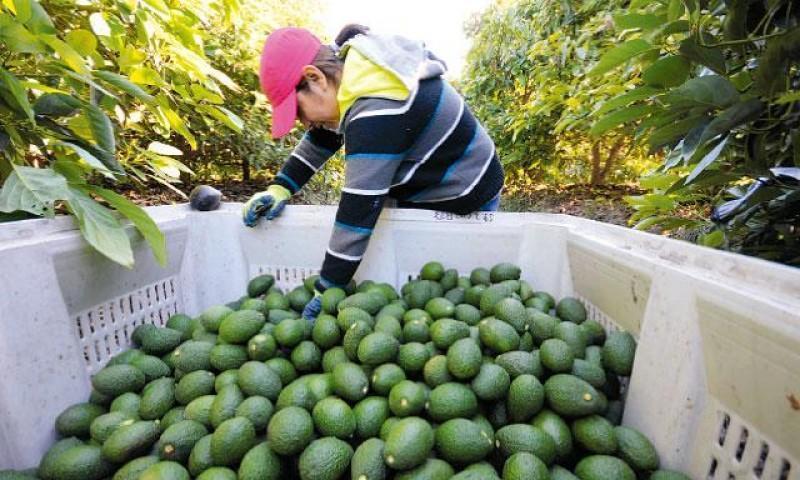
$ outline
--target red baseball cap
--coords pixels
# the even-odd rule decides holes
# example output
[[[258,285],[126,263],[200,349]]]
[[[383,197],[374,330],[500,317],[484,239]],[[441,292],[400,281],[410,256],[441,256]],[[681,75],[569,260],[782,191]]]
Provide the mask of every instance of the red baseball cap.
[[[260,84],[272,107],[272,136],[277,139],[289,133],[294,126],[297,116],[297,105],[296,88],[303,76],[303,67],[312,63],[321,46],[320,40],[306,29],[290,27],[275,30],[267,37],[262,51],[260,63]]]

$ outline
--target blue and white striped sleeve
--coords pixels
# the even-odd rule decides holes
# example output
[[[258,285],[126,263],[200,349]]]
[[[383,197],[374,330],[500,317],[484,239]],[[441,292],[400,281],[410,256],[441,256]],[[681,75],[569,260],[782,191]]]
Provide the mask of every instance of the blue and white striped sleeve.
[[[369,117],[354,121],[346,126],[345,160],[346,164],[345,183],[338,209],[335,223],[320,275],[326,284],[341,286],[346,285],[353,277],[367,248],[372,233],[398,168],[406,154],[408,139],[403,133],[406,129],[388,130],[384,124],[387,118]]]
[[[273,183],[284,186],[293,194],[297,193],[317,171],[323,167],[326,161],[337,152],[343,143],[342,136],[333,131],[321,129],[312,129],[305,134],[300,142],[295,148],[282,168],[275,178]]]

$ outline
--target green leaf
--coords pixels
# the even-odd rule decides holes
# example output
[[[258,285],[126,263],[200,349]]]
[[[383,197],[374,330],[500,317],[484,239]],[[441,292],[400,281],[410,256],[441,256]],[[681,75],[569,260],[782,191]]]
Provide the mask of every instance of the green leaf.
[[[140,87],[124,76],[111,72],[103,70],[95,70],[93,73],[95,77],[100,79],[129,94],[143,102],[143,103],[150,104],[154,102],[154,97],[146,92]]]
[[[630,13],[623,15],[615,15],[613,18],[616,28],[624,30],[633,29],[652,30],[663,25],[667,18],[663,15],[647,14]]]
[[[81,29],[77,29],[71,31],[65,35],[66,42],[78,53],[83,56],[90,56],[96,49],[97,45],[97,41],[94,35],[89,31]]]
[[[56,93],[67,94],[66,91],[51,87],[32,80],[26,80],[24,81],[20,81],[20,83],[24,88],[35,91],[34,93],[38,92],[47,93]]]
[[[31,5],[29,0],[13,0],[14,7],[17,21],[23,23],[23,24],[29,21],[32,17]]]
[[[148,67],[139,67],[132,71],[129,77],[130,81],[140,85],[162,85],[163,81],[158,72]]]
[[[192,83],[190,87],[192,97],[196,100],[204,100],[214,104],[224,104],[224,98],[218,94],[210,91],[199,85]]]
[[[68,207],[76,218],[83,236],[87,242],[99,252],[111,260],[128,268],[134,265],[133,253],[128,235],[110,210],[97,202],[82,189],[76,186],[68,187],[69,196],[67,200]]]
[[[702,172],[717,159],[726,145],[729,137],[726,137],[721,141],[705,155],[703,159],[698,163],[692,171],[686,178],[683,185],[688,185]]]
[[[0,66],[0,97],[10,106],[27,117],[30,122],[34,123],[34,112],[28,99],[27,93],[16,77]]]
[[[724,242],[724,232],[720,229],[715,229],[714,231],[701,235],[698,239],[699,244],[707,247],[716,248],[720,247]]]
[[[73,115],[81,106],[81,102],[73,96],[61,93],[46,93],[37,98],[33,106],[34,114],[59,118]]]
[[[142,3],[146,6],[150,7],[154,11],[158,13],[163,15],[168,16],[170,12],[170,10],[166,3],[162,0],[142,0]]]
[[[667,195],[661,194],[645,194],[643,199],[646,204],[654,207],[660,210],[667,211],[672,210],[675,206],[675,200],[671,197]]]
[[[600,115],[620,107],[626,106],[633,102],[650,98],[655,95],[661,92],[661,90],[650,86],[641,86],[629,91],[628,91],[609,100],[602,104],[600,108],[594,112],[594,115]]]
[[[668,194],[683,191],[689,187],[698,188],[702,188],[711,187],[715,189],[724,187],[741,179],[741,176],[737,174],[724,172],[717,169],[712,170],[706,169],[701,173],[692,181],[690,186],[685,185],[684,177],[677,181],[668,189],[664,193]]]
[[[663,190],[675,183],[676,175],[672,174],[660,173],[653,172],[642,177],[639,180],[640,187],[649,190]]]
[[[650,216],[643,219],[637,223],[631,228],[643,231],[660,224],[671,217],[664,215],[658,215],[656,216]]]
[[[67,199],[69,194],[66,179],[62,176],[50,169],[14,165],[12,173],[7,177],[0,192],[0,211],[8,213],[20,210],[39,216],[54,217],[54,201]]]
[[[99,147],[113,156],[116,150],[116,144],[113,126],[108,116],[99,107],[88,104],[83,107],[84,113],[87,117],[93,138]],[[116,167],[108,166],[115,170],[121,170],[121,167],[115,162]]]
[[[175,159],[150,152],[146,152],[146,156],[153,171],[164,176],[167,180],[172,181],[179,180],[181,170],[191,174],[192,172],[181,162]]]
[[[28,17],[24,22],[30,31],[36,34],[55,34],[56,32],[53,22],[43,7],[35,0],[13,0],[18,9],[25,3],[26,14]]]
[[[63,62],[71,69],[75,72],[82,75],[87,75],[90,73],[83,58],[76,50],[66,43],[54,36],[44,35],[40,38],[55,51]]]
[[[229,77],[224,73],[219,70],[212,68],[210,68],[208,72],[207,72],[209,76],[213,78],[234,92],[238,92],[242,89]]]
[[[87,142],[91,142],[93,139],[92,131],[89,125],[88,117],[81,111],[82,114],[71,117],[67,122],[67,127],[74,135]]]
[[[605,53],[594,67],[587,75],[591,76],[601,75],[643,53],[654,50],[653,46],[645,40],[639,39],[635,39],[624,43],[615,47],[611,50]]]
[[[156,153],[160,155],[175,156],[179,156],[183,155],[182,151],[174,146],[155,141],[149,144],[147,150]]]
[[[707,67],[716,73],[723,75],[727,70],[724,54],[721,49],[715,48],[701,47],[693,38],[687,38],[682,41],[679,48],[679,53],[688,59],[694,62]]]
[[[682,17],[685,11],[684,4],[683,6],[682,0],[670,0],[670,4],[669,2],[667,17],[669,21],[674,21]]]
[[[69,69],[56,65],[51,66],[52,70],[81,82],[94,88],[105,95],[115,100],[119,100],[116,95],[109,90],[103,87],[103,86],[87,76],[79,74]]]
[[[656,107],[649,105],[634,105],[617,110],[605,116],[596,122],[594,124],[588,133],[593,136],[597,136],[607,131],[620,125],[631,121],[640,119],[656,110]]]
[[[90,192],[102,198],[106,201],[116,210],[130,220],[147,242],[151,249],[156,260],[162,267],[166,267],[167,257],[166,239],[164,235],[153,220],[143,209],[124,197],[110,190],[92,186]]]
[[[647,138],[647,142],[650,147],[651,151],[655,150],[665,145],[671,145],[679,139],[685,137],[687,133],[698,125],[707,123],[708,116],[704,115],[696,115],[675,121],[669,122],[652,131]]]
[[[683,140],[682,140],[677,143],[675,147],[669,150],[660,169],[661,171],[666,172],[678,166],[681,162],[683,157],[681,153],[682,150]]]
[[[142,64],[148,56],[144,51],[135,48],[135,47],[127,45],[121,48],[118,63],[121,71],[128,71]]]
[[[692,159],[697,149],[708,141],[720,135],[726,135],[734,128],[758,117],[765,108],[765,103],[755,97],[736,104],[724,110],[711,121],[702,131],[699,136],[691,139],[686,138],[683,149],[683,154],[685,158]]]
[[[748,70],[742,70],[729,77],[729,79],[739,92],[744,92],[753,84],[752,78]]]
[[[7,14],[0,14],[0,44],[6,45],[8,49],[15,52],[22,53],[46,53],[46,48],[41,41],[23,25]]]
[[[225,116],[228,120],[224,122],[232,129],[237,132],[241,132],[244,126],[243,120],[237,115],[231,111],[223,107],[215,107],[220,111],[225,114]]]
[[[792,103],[800,100],[800,89],[795,91],[787,92],[774,101],[774,103],[781,104]]]
[[[197,149],[197,141],[187,127],[185,123],[176,112],[164,104],[162,104],[159,108],[167,120],[170,126],[182,136],[184,137],[193,149]]]
[[[85,183],[84,174],[85,176],[85,166],[64,156],[57,155],[55,162],[52,163],[52,169],[61,175],[65,177],[68,183],[73,183],[78,184]]]
[[[685,112],[677,109],[669,109],[661,108],[661,110],[653,114],[649,117],[641,121],[641,122],[638,126],[637,135],[652,128],[659,128],[665,125],[679,120],[685,116]]]
[[[659,29],[655,31],[655,36],[667,36],[672,35],[676,33],[680,33],[687,32],[691,30],[691,23],[687,20],[674,20],[676,21],[669,22],[665,24]]]
[[[138,0],[120,0],[119,2],[120,6],[124,7],[129,14],[135,13],[136,10],[138,6]]]
[[[689,75],[690,64],[683,56],[667,56],[661,58],[645,70],[642,74],[642,79],[646,84],[654,87],[669,88],[677,86],[685,82]]]
[[[702,138],[701,142],[715,137],[721,134],[726,134],[739,125],[746,123],[756,118],[765,110],[766,104],[758,98],[752,98],[733,105],[723,111],[713,119],[706,129]]]
[[[199,105],[198,110],[206,113],[224,124],[236,132],[241,132],[243,127],[243,121],[236,115],[223,107],[219,107],[206,105]]]
[[[727,78],[717,75],[709,75],[690,79],[663,97],[664,101],[674,107],[687,107],[704,106],[712,108],[725,108],[739,101],[740,95],[734,86]]]
[[[113,180],[115,177],[106,165],[88,151],[73,143],[67,142],[55,142],[52,146],[61,146],[70,149],[81,157],[88,165],[102,173],[106,177]]]

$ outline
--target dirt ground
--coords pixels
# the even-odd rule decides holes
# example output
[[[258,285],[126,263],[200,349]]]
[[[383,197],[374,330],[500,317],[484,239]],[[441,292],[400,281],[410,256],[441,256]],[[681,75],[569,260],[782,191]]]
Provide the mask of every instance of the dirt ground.
[[[512,194],[504,194],[501,201],[501,211],[563,213],[620,225],[627,225],[627,221],[632,212],[623,199],[627,195],[635,195],[643,193],[637,187],[622,185],[604,186],[572,185],[560,186],[542,185],[522,192],[518,191]],[[145,189],[122,189],[122,193],[136,203],[145,206],[181,203],[188,200],[170,189],[159,186]],[[253,194],[266,188],[266,183],[262,181],[243,182],[236,180],[207,183],[223,192],[226,201],[244,202]],[[317,192],[307,188],[291,199],[292,204],[335,204],[339,196],[332,192]],[[179,185],[180,190],[188,194],[195,185]]]

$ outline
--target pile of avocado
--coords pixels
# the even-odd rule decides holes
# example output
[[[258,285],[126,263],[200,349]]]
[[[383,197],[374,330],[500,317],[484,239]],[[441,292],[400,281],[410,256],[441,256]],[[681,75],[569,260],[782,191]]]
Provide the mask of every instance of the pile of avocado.
[[[623,331],[607,332],[601,324],[588,318],[583,303],[572,297],[557,300],[520,279],[520,267],[507,263],[473,270],[468,277],[431,261],[398,292],[389,284],[369,281],[324,291],[321,314],[313,324],[299,315],[313,296],[314,276],[290,292],[282,292],[269,274],[251,279],[246,296],[229,304],[210,307],[196,318],[176,313],[164,327],[142,324],[131,333],[135,348],[120,353],[92,377],[93,392],[88,402],[71,406],[58,416],[55,426],[60,437],[34,471],[0,472],[1,479],[86,480],[189,480],[292,480],[382,480],[496,479],[513,480],[688,480],[684,474],[659,469],[659,456],[650,441],[639,431],[621,425],[625,379],[631,374],[636,346],[633,336]]]

